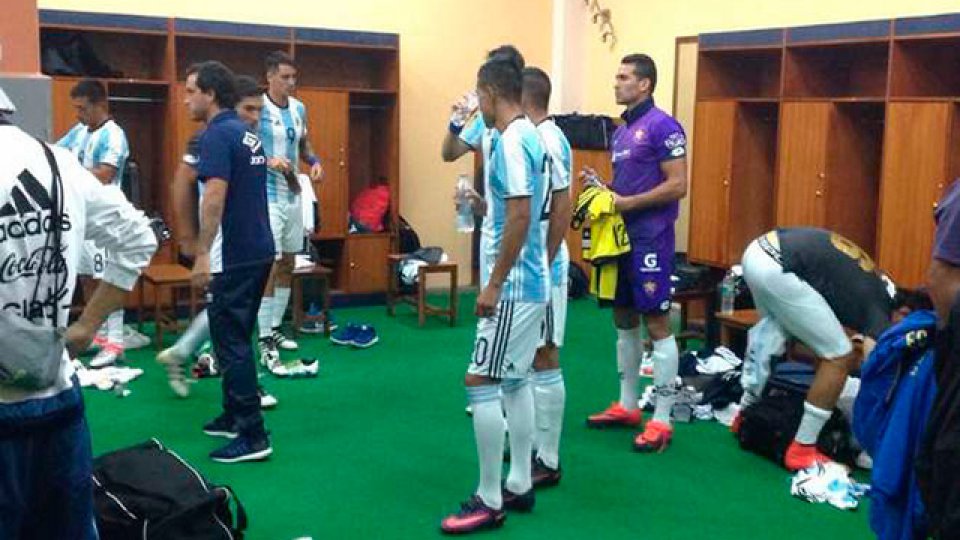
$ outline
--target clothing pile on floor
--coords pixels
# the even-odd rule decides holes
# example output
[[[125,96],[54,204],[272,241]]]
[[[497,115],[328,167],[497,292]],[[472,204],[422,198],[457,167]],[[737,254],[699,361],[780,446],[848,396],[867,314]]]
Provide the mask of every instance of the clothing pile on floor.
[[[850,471],[846,466],[833,462],[823,464],[818,463],[812,467],[798,471],[792,480],[790,491],[793,496],[812,503],[826,503],[842,510],[857,510],[860,500],[870,489],[869,485],[858,483],[850,477]]]
[[[740,368],[742,361],[735,353],[724,347],[684,353],[680,359],[680,364],[676,383],[679,391],[673,410],[673,420],[680,422],[690,422],[695,419],[709,421],[716,420],[727,427],[732,423],[739,409],[739,401],[742,394],[740,383]],[[639,406],[646,411],[652,411],[656,403],[656,388],[651,385],[646,387],[639,401]],[[652,362],[641,365],[641,375],[648,376],[652,375]]]
[[[119,397],[125,397],[131,393],[126,387],[129,383],[142,375],[144,370],[138,368],[109,366],[98,369],[89,369],[78,360],[73,360],[73,365],[82,388],[93,387],[103,391],[115,391]]]

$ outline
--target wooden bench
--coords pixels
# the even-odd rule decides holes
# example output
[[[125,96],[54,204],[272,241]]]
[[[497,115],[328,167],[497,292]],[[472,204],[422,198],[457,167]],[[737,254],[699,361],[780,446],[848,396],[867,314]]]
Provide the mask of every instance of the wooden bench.
[[[418,267],[417,272],[417,283],[413,293],[405,294],[398,290],[397,278],[399,265],[405,260],[405,256],[401,254],[389,254],[387,257],[388,273],[387,304],[387,311],[390,316],[395,316],[395,304],[400,301],[416,306],[419,319],[419,325],[424,326],[426,315],[437,315],[449,317],[450,326],[455,326],[457,314],[458,294],[457,284],[458,280],[458,271],[457,264],[450,261],[434,264],[425,264]],[[429,304],[426,299],[426,281],[429,274],[447,274],[449,278],[449,302],[446,308]]]

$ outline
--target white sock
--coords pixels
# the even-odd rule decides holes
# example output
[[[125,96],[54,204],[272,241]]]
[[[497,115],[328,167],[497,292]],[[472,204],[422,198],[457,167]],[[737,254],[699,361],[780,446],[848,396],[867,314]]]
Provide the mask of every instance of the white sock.
[[[173,347],[177,356],[184,359],[190,358],[203,342],[210,338],[209,321],[207,311],[205,308],[193,320],[185,332],[177,341]]]
[[[506,413],[506,420],[510,434],[509,440],[511,456],[510,469],[505,485],[512,493],[523,494],[530,490],[532,486],[531,471],[531,461],[528,457],[532,451],[532,439],[534,431],[534,412],[533,393],[528,379],[511,379],[502,383],[501,387],[503,391],[503,406]]]
[[[804,413],[799,426],[795,439],[799,444],[810,445],[815,444],[825,423],[831,418],[832,411],[819,408],[806,401],[804,403]]]
[[[536,425],[536,430],[534,444],[537,451],[537,457],[548,467],[556,470],[559,466],[559,446],[562,427],[565,399],[565,386],[561,369],[534,372],[534,398]]]
[[[263,338],[271,336],[273,327],[272,324],[273,316],[272,318],[273,296],[264,296],[261,301],[260,307],[258,311],[257,319],[258,323],[258,334],[259,338]]]
[[[505,429],[503,410],[497,384],[467,388],[468,400],[473,410],[473,421],[478,457],[480,477],[477,493],[488,507],[498,509],[502,508],[501,475]]]
[[[639,378],[639,367],[643,350],[640,326],[630,329],[617,329],[618,338],[616,346],[618,367],[620,378],[620,405],[627,410],[634,410],[638,408],[638,393],[637,386]]]
[[[290,287],[275,287],[272,308],[272,328],[280,327],[290,299],[291,291]]]
[[[119,346],[122,351],[124,342],[123,337],[124,313],[122,309],[113,312],[109,314],[106,321],[107,333],[107,341],[112,345]]]
[[[666,338],[653,342],[654,383],[657,391],[657,399],[653,416],[653,420],[670,425],[672,408],[676,401],[678,389],[676,385],[676,379],[678,372],[679,353],[675,337],[671,335]]]

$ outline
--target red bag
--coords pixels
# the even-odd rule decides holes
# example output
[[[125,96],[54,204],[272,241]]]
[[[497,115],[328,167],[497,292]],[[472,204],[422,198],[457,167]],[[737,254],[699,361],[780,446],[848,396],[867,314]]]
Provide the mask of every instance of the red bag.
[[[382,232],[384,229],[384,217],[389,209],[390,199],[389,187],[384,184],[362,190],[354,199],[351,204],[350,211],[353,218],[373,232]]]

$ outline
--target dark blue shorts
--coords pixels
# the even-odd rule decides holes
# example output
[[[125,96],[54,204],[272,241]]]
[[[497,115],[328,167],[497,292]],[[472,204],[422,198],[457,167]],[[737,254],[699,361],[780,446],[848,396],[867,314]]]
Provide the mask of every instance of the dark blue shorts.
[[[669,312],[671,301],[671,281],[675,252],[675,236],[673,227],[668,227],[665,231],[656,237],[649,239],[630,238],[631,252],[621,256],[618,261],[618,271],[617,286],[613,303],[614,307],[625,307],[630,308],[641,314],[663,314]]]

